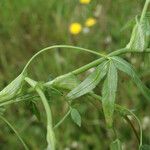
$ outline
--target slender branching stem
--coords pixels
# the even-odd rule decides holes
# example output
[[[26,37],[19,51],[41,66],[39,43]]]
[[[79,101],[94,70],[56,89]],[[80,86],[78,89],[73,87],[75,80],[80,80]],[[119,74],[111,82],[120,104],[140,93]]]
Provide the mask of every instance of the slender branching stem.
[[[136,131],[134,126],[132,123],[132,128],[136,136],[137,138],[138,136],[139,146],[139,147],[142,146],[142,129],[140,121],[134,113],[128,109],[121,106],[117,104],[115,104],[115,109],[117,112],[121,112],[122,114],[122,112],[126,114],[123,116],[127,117],[125,116],[129,115],[133,116],[136,120],[138,124],[140,132],[140,138],[138,135],[137,131]],[[102,100],[102,97],[94,93],[90,93],[90,97],[91,96],[96,99],[100,101]],[[131,121],[130,124],[131,126]]]
[[[137,131],[134,126],[132,122],[131,121],[128,116],[124,116],[124,118],[128,123],[131,127],[139,143],[140,143],[140,138]]]
[[[52,117],[52,113],[46,97],[42,90],[40,86],[36,85],[39,84],[35,81],[27,77],[26,76],[25,81],[31,85],[31,87],[35,88],[35,89],[39,95],[41,99],[45,109],[47,118],[47,135],[48,149],[53,150],[55,150],[55,135],[53,130]]]
[[[6,120],[3,116],[0,115],[0,119],[2,119],[14,132],[18,138],[21,142],[25,150],[29,150],[29,149],[26,144],[21,137],[17,131],[10,122]]]
[[[47,51],[50,50],[58,48],[65,48],[70,49],[83,51],[94,54],[98,56],[104,57],[108,57],[103,54],[101,54],[95,51],[88,49],[74,46],[68,45],[55,45],[53,46],[47,47],[43,49],[38,52],[32,57],[31,58],[26,65],[23,70],[24,73],[28,67],[33,60],[39,55],[42,53]]]
[[[71,111],[71,109],[68,110],[68,111],[64,116],[53,128],[54,129],[58,128],[64,121],[69,115]]]
[[[140,22],[142,22],[146,14],[148,7],[150,3],[150,0],[146,0],[143,10],[141,15]]]

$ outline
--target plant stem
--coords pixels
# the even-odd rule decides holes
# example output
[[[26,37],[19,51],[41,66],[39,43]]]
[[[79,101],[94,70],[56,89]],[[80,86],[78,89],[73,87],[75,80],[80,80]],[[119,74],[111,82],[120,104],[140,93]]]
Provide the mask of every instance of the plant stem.
[[[51,110],[48,103],[47,99],[40,87],[41,86],[36,85],[39,84],[35,81],[27,77],[26,76],[25,81],[31,85],[31,87],[35,88],[35,89],[39,95],[41,99],[45,109],[47,118],[47,135],[48,149],[53,150],[55,150],[55,135],[53,130],[52,119],[52,115]]]
[[[98,65],[103,62],[106,58],[102,57],[104,58],[101,58],[90,63],[80,68],[73,71],[71,72],[75,75],[77,75],[88,70],[89,69]],[[124,48],[120,49],[109,54],[108,53],[108,57],[114,56],[118,55],[123,54],[126,52],[127,52],[128,49],[127,48]]]
[[[1,119],[13,130],[16,135],[23,145],[25,150],[29,150],[29,149],[19,134],[13,126],[2,116],[0,116]]]
[[[39,95],[40,96],[44,106],[46,112],[47,118],[47,136],[48,148],[50,148],[50,150],[55,150],[55,137],[52,124],[52,115],[51,110],[49,106],[48,102],[44,94],[40,88],[37,88],[36,90]]]
[[[134,133],[136,134],[137,137],[138,136],[139,145],[139,147],[142,146],[142,129],[140,121],[134,113],[126,108],[123,107],[117,104],[115,104],[115,110],[118,112],[122,112],[120,113],[124,112],[126,114],[130,115],[134,117],[138,123],[139,128],[140,132],[140,139],[139,136],[137,134],[137,132],[135,133],[135,130]],[[101,101],[102,97],[94,93],[90,93],[89,95],[98,100]],[[135,129],[134,127],[133,131],[134,129]]]
[[[150,0],[146,0],[143,10],[141,15],[140,22],[142,22],[146,14],[150,1]]]
[[[63,121],[67,118],[71,111],[71,109],[69,109],[69,110],[64,116],[53,128],[54,129],[55,129],[62,124]]]
[[[33,56],[31,58],[27,63],[22,72],[25,72],[28,67],[33,60],[39,55],[44,52],[55,48],[66,48],[70,49],[79,50],[91,53],[102,57],[106,57],[106,56],[95,51],[88,49],[74,46],[68,45],[55,45],[53,46],[47,47],[43,49],[38,52]]]
[[[137,139],[140,144],[140,139],[138,134],[133,124],[129,118],[128,117],[128,116],[123,117],[125,118],[125,119],[130,125],[134,133],[137,138]]]

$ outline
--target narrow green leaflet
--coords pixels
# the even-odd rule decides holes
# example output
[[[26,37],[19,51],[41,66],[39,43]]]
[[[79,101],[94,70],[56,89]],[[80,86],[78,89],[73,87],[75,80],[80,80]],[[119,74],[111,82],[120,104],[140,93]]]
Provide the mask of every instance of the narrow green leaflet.
[[[107,77],[104,82],[103,88],[102,91],[102,104],[105,117],[106,123],[109,128],[112,127],[113,120],[113,116],[115,104],[115,100],[117,88],[117,81],[118,79],[117,70],[113,62],[114,61],[110,61]]]
[[[134,69],[128,62],[121,58],[116,56],[112,57],[112,60],[113,58],[115,64],[118,69],[126,73],[130,76],[131,76],[131,77],[139,89],[145,97],[146,99],[150,101],[150,89],[147,88],[142,82],[137,74]]]
[[[71,73],[67,74],[64,78],[64,76],[61,76],[56,79],[52,85],[57,88],[66,89],[67,90],[71,90],[76,87],[79,83],[79,82],[75,76],[76,75],[74,75]]]
[[[36,104],[36,102],[32,101],[31,101],[29,103],[29,108],[32,113],[36,116],[39,121],[41,121],[41,115],[39,110]]]
[[[116,139],[116,140],[112,142],[110,146],[110,150],[122,150],[122,148],[121,143],[119,139]]]
[[[136,23],[136,25],[134,27],[132,32],[130,41],[128,45],[127,44],[127,48],[132,50],[135,51],[139,51],[143,52],[148,46],[150,38],[150,29],[149,20],[145,17],[143,21],[141,23],[137,18]]]
[[[13,98],[21,88],[22,87],[22,83],[23,83],[25,77],[24,74],[21,74],[14,80],[6,87],[0,92],[0,101],[3,101]]]
[[[96,66],[96,70],[93,72],[80,84],[70,92],[68,93],[67,97],[70,99],[75,99],[83,95],[84,95],[93,90],[102,79],[106,74],[107,72],[107,66],[108,62],[106,61],[105,61],[97,67]]]
[[[80,114],[77,109],[73,108],[71,110],[71,117],[74,122],[80,127],[81,125],[81,118]]]

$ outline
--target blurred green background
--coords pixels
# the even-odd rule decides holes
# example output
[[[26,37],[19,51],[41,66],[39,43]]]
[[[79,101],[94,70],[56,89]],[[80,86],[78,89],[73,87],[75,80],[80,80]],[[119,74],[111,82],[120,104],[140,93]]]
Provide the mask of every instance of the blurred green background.
[[[0,90],[5,86],[20,73],[23,68],[30,57],[41,49],[45,47],[57,44],[66,44],[79,46],[103,53],[108,53],[117,49],[125,46],[129,41],[132,28],[132,25],[125,29],[126,24],[138,14],[140,14],[144,4],[144,0],[92,0],[89,4],[85,5],[81,4],[78,0],[0,0]],[[111,141],[105,127],[104,117],[102,112],[102,108],[97,109],[90,103],[85,100],[87,99],[83,99],[77,102],[75,106],[80,112],[82,117],[82,127],[78,128],[69,118],[56,130],[57,146],[59,150],[107,150]],[[75,52],[69,49],[57,49],[57,50],[45,53],[36,59],[30,68],[30,76],[36,80],[47,81],[57,76],[68,72],[97,58],[88,54],[79,52]],[[46,146],[46,141],[45,139],[46,129],[44,125],[44,110],[40,102],[36,103],[41,112],[41,121],[38,120],[33,114],[26,103],[22,102],[8,106],[7,105],[5,114],[6,118],[14,125],[29,147],[34,150],[43,150]],[[124,74],[120,74],[118,95],[117,98],[117,103],[135,110],[143,125],[143,143],[150,144],[150,124],[149,107],[147,102],[133,83]],[[124,150],[132,149],[133,150],[137,150],[138,143],[135,136],[129,126],[119,117],[117,117],[116,122],[117,133],[123,143]],[[23,149],[22,146],[14,134],[4,122],[0,120],[0,150],[18,150]],[[129,60],[135,67],[141,76],[143,82],[149,86],[150,85],[149,74],[149,69],[143,55],[129,55],[129,54],[124,57]],[[61,97],[54,97],[52,102],[54,122],[56,123],[65,113],[66,107]],[[69,31],[69,25],[74,22],[79,22],[83,27],[82,32],[77,35],[72,35]],[[90,17],[96,18],[96,24],[91,27],[85,27],[85,21]],[[95,91],[100,93],[101,86]]]

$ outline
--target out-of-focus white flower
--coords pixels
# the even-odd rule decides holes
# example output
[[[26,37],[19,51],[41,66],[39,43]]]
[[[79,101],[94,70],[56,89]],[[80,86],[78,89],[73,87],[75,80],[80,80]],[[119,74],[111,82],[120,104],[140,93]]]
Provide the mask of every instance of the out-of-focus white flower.
[[[71,145],[71,147],[75,149],[76,147],[77,149],[79,145],[77,141],[73,141]]]
[[[88,27],[84,27],[83,29],[83,33],[87,34],[88,32],[89,34],[90,30]]]
[[[112,41],[112,37],[110,36],[108,36],[106,37],[104,42],[106,43],[104,44],[110,44]]]
[[[146,128],[150,127],[150,117],[149,116],[145,116],[142,121],[142,126],[143,130],[148,129]]]

